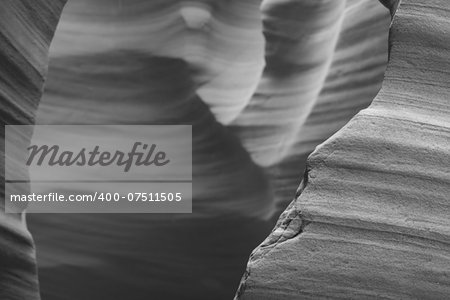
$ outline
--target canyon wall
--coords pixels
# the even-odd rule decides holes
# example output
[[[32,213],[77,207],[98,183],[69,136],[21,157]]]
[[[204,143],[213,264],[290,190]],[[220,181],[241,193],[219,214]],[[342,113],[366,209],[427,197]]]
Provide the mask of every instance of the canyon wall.
[[[0,99],[1,107],[0,118],[3,126],[0,138],[0,166],[2,170],[1,181],[5,182],[5,134],[4,125],[11,124],[34,124],[36,110],[41,97],[48,64],[48,50],[61,12],[65,2],[62,0],[48,1],[4,0],[0,5]],[[17,214],[4,214],[5,191],[2,187],[0,194],[0,295],[0,299],[39,299],[39,291],[34,243],[30,234],[27,229],[25,219],[20,207]],[[26,143],[30,139],[30,135],[16,137]],[[17,168],[16,172],[28,172]]]
[[[322,142],[309,159],[299,197],[286,209],[271,236],[253,252],[237,297],[259,299],[307,297],[412,297],[442,296],[448,293],[447,273],[448,211],[449,162],[448,131],[448,17],[443,0],[421,6],[416,0],[403,0],[391,30],[389,67],[379,94],[387,59],[389,12],[376,0],[338,0],[156,1],[70,0],[64,10],[49,49],[65,1],[4,1],[0,6],[0,87],[2,124],[191,124],[193,128],[193,213],[188,215],[121,215],[43,214],[27,215],[28,225],[36,242],[42,295],[46,299],[146,299],[150,296],[168,299],[232,299],[249,252],[267,235],[273,225],[271,219],[287,206],[304,172],[306,157]],[[39,299],[34,243],[22,212],[14,215],[0,214],[0,264],[0,299]],[[398,1],[381,1],[395,13]],[[378,93],[374,103],[346,124],[358,111],[367,107]],[[25,143],[31,136],[22,136]]]
[[[439,0],[427,1],[403,0],[397,8],[398,2],[387,3],[395,14],[389,37],[390,57],[382,88],[370,107],[360,112],[343,128],[316,149],[308,159],[306,173],[296,198],[283,213],[271,234],[252,254],[237,294],[236,299],[327,299],[331,298],[360,299],[446,299],[450,293],[450,224],[449,220],[450,210],[450,139],[449,94],[450,15],[447,1]]]

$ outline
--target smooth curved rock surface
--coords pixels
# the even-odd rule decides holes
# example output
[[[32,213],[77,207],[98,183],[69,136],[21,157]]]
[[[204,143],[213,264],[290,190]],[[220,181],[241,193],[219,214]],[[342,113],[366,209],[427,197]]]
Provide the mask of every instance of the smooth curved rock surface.
[[[70,1],[65,8],[51,50],[51,64],[45,92],[39,108],[37,124],[193,124],[193,214],[155,215],[151,214],[107,215],[33,215],[28,217],[37,244],[42,294],[47,299],[59,299],[64,296],[70,299],[147,299],[149,294],[160,299],[203,299],[205,294],[216,299],[232,299],[248,254],[271,227],[268,217],[274,209],[270,188],[266,177],[237,139],[222,124],[238,112],[250,96],[238,96],[253,92],[253,82],[258,81],[262,65],[262,39],[257,1],[233,1],[226,5],[217,2],[206,6],[211,15],[207,25],[192,29],[184,18],[188,17],[183,1],[132,1],[123,6],[111,1]],[[239,232],[227,228],[240,227]],[[223,95],[216,98],[208,93]],[[232,83],[235,76],[239,84]]]
[[[403,0],[397,9],[390,33],[390,59],[381,90],[370,107],[357,114],[348,124],[315,150],[308,160],[307,171],[297,197],[281,216],[273,232],[252,254],[235,299],[447,299],[450,295],[450,107],[449,103],[450,89],[450,59],[450,13],[447,0],[433,0],[426,3],[416,0]]]
[[[387,58],[388,13],[377,1],[367,0],[348,1],[344,0],[324,1],[289,1],[265,0],[261,6],[263,17],[263,28],[267,43],[265,52],[266,64],[259,86],[249,104],[232,124],[243,143],[257,163],[268,168],[280,163],[288,156],[309,154],[316,146],[340,128],[357,112],[368,105],[379,90]]]
[[[166,299],[232,299],[250,251],[266,236],[272,224],[268,218],[277,212],[277,201],[281,207],[291,198],[301,176],[306,155],[348,121],[355,113],[369,104],[379,89],[387,57],[387,30],[389,19],[387,10],[376,1],[366,0],[339,1],[335,0],[320,1],[332,10],[322,11],[317,1],[155,1],[71,0],[65,8],[50,51],[51,61],[46,90],[37,112],[37,124],[192,124],[194,131],[193,153],[194,205],[192,215],[29,215],[29,225],[37,244],[42,296],[46,299],[148,299],[149,295]],[[7,107],[1,116],[34,115],[40,94],[36,92],[25,105],[18,97],[9,102],[20,107],[16,110]],[[56,6],[47,15],[44,8],[32,13],[48,17],[54,26],[57,20]],[[29,93],[35,88],[14,83],[18,91]],[[35,275],[32,271],[34,287],[22,291],[36,294]],[[32,37],[29,45],[43,44],[38,37]],[[18,124],[16,119],[6,119],[4,124]],[[25,55],[33,48],[21,48],[19,52]],[[19,8],[28,13],[30,5]],[[321,18],[311,18],[319,11]],[[39,59],[40,68],[47,65]],[[13,32],[18,29],[4,25]],[[5,79],[13,75],[7,71]],[[26,123],[34,122],[31,116]]]
[[[9,124],[33,124],[36,111],[41,95],[48,62],[48,48],[65,1],[61,0],[48,1],[4,0],[0,5],[0,101],[1,105],[0,116],[2,125]],[[34,243],[28,230],[22,213],[5,215],[4,210],[5,192],[2,187],[0,194],[0,299],[16,300],[31,299],[39,299],[39,292]],[[5,152],[5,131],[2,127],[0,138],[0,154],[1,180],[4,184]],[[31,136],[18,137],[26,142]],[[26,172],[26,170],[17,170],[17,172]]]
[[[63,59],[68,56],[80,57],[122,51],[129,54],[123,57],[134,57],[132,52],[144,54],[148,57],[160,57],[182,59],[189,65],[189,76],[199,95],[209,106],[219,122],[227,124],[237,117],[249,100],[259,80],[264,64],[264,39],[262,34],[261,15],[259,11],[260,0],[202,1],[160,0],[153,1],[133,0],[126,1],[108,0],[71,0],[66,6],[62,20],[59,25],[57,37],[52,45],[52,57]]]
[[[306,157],[313,151],[316,146],[324,141],[342,127],[360,110],[367,107],[379,91],[387,61],[387,44],[388,28],[390,23],[388,13],[377,1],[347,1],[346,7],[338,40],[332,56],[330,68],[317,99],[312,99],[315,103],[304,123],[294,130],[295,134],[289,146],[284,148],[285,154],[278,157],[280,161],[268,167],[278,208],[284,209],[292,199],[293,193],[297,188],[305,169]],[[262,141],[256,133],[244,140],[244,145],[249,141]],[[250,151],[253,157],[257,156],[260,150],[268,148],[263,145],[259,145],[255,152]],[[273,119],[282,124],[283,118]],[[276,135],[284,134],[276,131]],[[287,121],[284,126],[290,126]],[[290,111],[285,113],[290,116]]]
[[[74,298],[99,297],[124,297],[124,286],[133,290],[136,298],[143,297],[150,291],[159,297],[174,298],[178,297],[228,299],[232,298],[248,254],[272,226],[267,217],[277,212],[275,197],[281,204],[291,197],[302,171],[287,164],[277,164],[286,157],[299,166],[316,145],[338,129],[361,108],[367,106],[379,89],[386,60],[388,13],[379,3],[366,0],[329,4],[340,8],[339,13],[324,14],[323,18],[303,18],[319,7],[312,1],[306,6],[296,0],[280,6],[269,1],[263,2],[261,17],[258,1],[200,4],[203,12],[188,10],[181,1],[147,3],[138,0],[120,7],[120,2],[71,0],[65,8],[51,51],[51,65],[45,93],[39,109],[37,122],[41,124],[125,124],[180,123],[193,125],[193,142],[194,213],[189,216],[162,217],[149,215],[92,217],[79,215],[34,215],[29,217],[37,244],[43,294],[51,300],[66,292]],[[278,159],[259,159],[259,150],[265,151],[266,144],[258,144],[263,132],[265,143],[276,141],[284,129],[292,141],[278,148]],[[278,40],[272,26],[285,22],[282,18],[290,9],[293,22],[286,22],[295,42]],[[72,278],[87,287],[95,278],[103,278],[107,287],[98,290],[72,288],[63,278]],[[192,25],[184,18],[196,13],[209,18],[204,26]],[[263,110],[255,107],[261,88],[272,101]],[[299,131],[305,121],[310,123],[309,140]],[[173,279],[182,277],[184,284],[178,289],[173,289]],[[284,99],[277,99],[279,92],[286,88],[293,91]],[[139,269],[126,268],[139,257]],[[318,128],[314,126],[325,116],[331,118]],[[352,77],[359,77],[358,83],[352,86],[347,83]],[[89,234],[89,238],[83,238],[75,233],[80,230]],[[263,29],[268,43],[264,51]],[[267,64],[262,75],[264,52]],[[307,83],[303,89],[297,86],[303,82]],[[300,54],[308,55],[297,62]],[[128,282],[127,278],[143,278]],[[275,107],[279,115],[271,113]],[[149,283],[149,278],[160,278]]]

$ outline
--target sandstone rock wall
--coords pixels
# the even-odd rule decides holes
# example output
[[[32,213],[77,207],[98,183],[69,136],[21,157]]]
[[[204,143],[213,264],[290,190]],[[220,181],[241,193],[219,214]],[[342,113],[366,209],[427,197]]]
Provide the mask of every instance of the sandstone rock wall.
[[[357,114],[346,126],[317,148],[308,160],[307,172],[296,198],[281,216],[273,232],[252,254],[236,299],[433,299],[446,299],[450,294],[450,238],[450,168],[449,66],[450,42],[448,1],[436,0],[424,2],[416,0],[403,0],[397,10],[390,32],[390,59],[381,90],[370,107]]]
[[[61,0],[47,1],[5,0],[0,5],[0,117],[2,125],[11,124],[33,124],[37,107],[41,96],[48,63],[48,49],[58,20],[65,1]],[[39,292],[34,244],[31,236],[27,229],[24,217],[21,213],[15,214],[4,214],[5,190],[1,187],[0,192],[0,299],[39,299]],[[0,135],[0,168],[2,169],[1,178],[2,184],[5,179],[4,175],[5,161],[4,151],[5,147],[5,133],[3,125]],[[31,136],[18,137],[26,142]],[[27,170],[16,170],[23,172]]]

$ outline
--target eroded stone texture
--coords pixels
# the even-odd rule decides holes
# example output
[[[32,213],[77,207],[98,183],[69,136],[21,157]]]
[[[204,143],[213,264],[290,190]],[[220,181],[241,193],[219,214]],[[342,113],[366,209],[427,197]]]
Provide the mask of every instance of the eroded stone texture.
[[[36,214],[27,216],[37,245],[42,295],[47,299],[146,299],[150,296],[156,299],[203,299],[204,295],[212,299],[229,299],[233,297],[249,253],[264,237],[272,226],[267,219],[274,209],[269,183],[262,169],[256,165],[240,142],[224,125],[236,116],[249,100],[263,67],[263,40],[258,1],[132,1],[71,0],[65,7],[50,53],[51,59],[46,89],[39,108],[37,124],[191,124],[193,128],[193,214],[100,214],[95,216],[79,214],[51,215]],[[167,136],[169,140],[177,137]]]
[[[416,0],[403,0],[398,8],[390,33],[390,59],[381,91],[369,108],[360,112],[342,129],[315,150],[308,160],[308,169],[299,195],[282,216],[272,234],[252,253],[236,299],[369,299],[447,299],[450,294],[450,171],[450,138],[449,95],[450,16],[447,0],[422,1]]]
[[[283,203],[295,188],[304,158],[313,148],[347,122],[355,112],[368,105],[379,88],[385,64],[388,12],[378,2],[369,0],[281,1],[213,1],[71,0],[65,10],[52,46],[50,71],[37,119],[38,124],[192,124],[194,129],[194,214],[185,216],[123,215],[35,215],[29,218],[33,234],[37,241],[43,294],[46,299],[87,299],[91,298],[130,299],[130,290],[135,299],[152,297],[168,299],[231,299],[249,252],[265,236],[270,224],[266,218],[275,212],[274,198]],[[286,232],[278,232],[275,240],[289,240],[304,225],[295,209],[284,224]],[[8,107],[5,116],[24,115],[28,123],[32,123],[39,96],[37,91],[30,102],[17,110]],[[23,93],[41,90],[27,85],[17,90]],[[37,54],[24,46],[19,52]],[[50,12],[46,17],[56,24],[56,18]],[[21,99],[17,98],[13,105],[22,106]],[[39,36],[31,40],[41,45]],[[332,10],[322,10],[320,5],[325,5]],[[47,22],[38,18],[38,24]],[[39,58],[40,67],[46,68]]]
[[[210,1],[115,1],[71,0],[66,7],[52,46],[49,77],[36,121],[41,124],[149,124],[180,123],[193,125],[193,157],[194,203],[192,215],[163,217],[151,215],[105,215],[93,217],[84,215],[34,215],[29,217],[39,249],[43,294],[56,299],[65,293],[76,299],[97,297],[124,298],[131,289],[136,299],[150,293],[159,298],[232,299],[249,252],[264,238],[272,224],[266,218],[275,212],[274,194],[284,189],[291,199],[300,169],[274,168],[286,157],[298,164],[304,163],[304,155],[344,124],[355,112],[369,104],[380,86],[386,60],[388,12],[380,3],[367,0],[348,1],[324,0],[332,11],[323,11],[316,1]],[[100,288],[90,288],[97,278],[103,278]],[[68,277],[87,288],[80,289],[70,284]],[[306,121],[310,126],[305,135],[299,130]],[[359,81],[350,87],[346,82],[357,76]],[[311,11],[319,11],[323,16],[317,19]],[[179,279],[178,289],[173,289],[173,281]],[[280,185],[272,183],[275,177],[280,177]],[[265,55],[267,63],[261,79]],[[268,42],[264,49],[263,31]],[[278,143],[285,136],[286,143]]]
[[[232,125],[246,148],[258,164],[267,167],[272,167],[281,163],[295,163],[299,156],[308,154],[320,143],[340,128],[358,111],[367,106],[379,90],[387,58],[387,35],[389,23],[388,11],[376,1],[368,0],[286,1],[268,0],[262,2],[263,29],[266,40],[265,58],[267,63],[258,87],[250,102]],[[293,177],[292,173],[285,177]]]
[[[335,50],[332,54],[332,62],[326,78],[316,99],[312,99],[315,103],[307,118],[301,126],[294,130],[295,134],[290,142],[284,147],[285,155],[278,155],[279,162],[268,167],[274,187],[275,199],[279,208],[284,209],[290,202],[301,178],[304,172],[306,157],[321,143],[341,128],[360,110],[367,107],[376,95],[380,88],[387,61],[387,49],[388,29],[390,21],[389,13],[376,1],[347,1],[341,29]],[[255,136],[244,137],[244,145],[249,141],[259,141],[258,136],[255,132]],[[265,148],[260,145],[251,155],[255,156]],[[294,124],[300,120],[293,115]],[[279,118],[277,122],[283,122],[284,118]],[[291,116],[291,112],[286,112],[287,116]],[[284,126],[288,126],[290,122],[286,122]],[[278,136],[285,133],[277,132]]]
[[[0,5],[0,118],[3,126],[0,136],[0,155],[1,181],[4,182],[4,170],[5,166],[4,155],[5,136],[4,125],[13,124],[33,124],[35,114],[41,95],[48,62],[48,47],[52,38],[60,13],[65,2],[64,0],[45,1],[5,0]],[[39,299],[34,245],[21,213],[8,215],[4,213],[5,192],[3,187],[0,192],[0,299],[16,300],[31,299]],[[31,137],[29,136],[15,137],[21,139],[25,142]],[[15,170],[19,172],[26,172],[26,170]]]

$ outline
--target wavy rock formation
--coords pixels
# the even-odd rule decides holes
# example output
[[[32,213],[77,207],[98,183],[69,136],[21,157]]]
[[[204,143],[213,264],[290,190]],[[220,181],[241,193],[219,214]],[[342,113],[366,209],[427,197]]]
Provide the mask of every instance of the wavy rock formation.
[[[348,1],[344,0],[332,1],[287,1],[265,0],[261,6],[263,17],[263,28],[267,43],[265,52],[266,64],[259,86],[248,106],[233,124],[237,129],[239,135],[255,161],[262,166],[272,166],[280,162],[284,157],[293,153],[309,153],[319,143],[328,137],[347,122],[349,118],[362,108],[368,105],[377,93],[386,62],[386,43],[388,28],[388,19],[386,10],[376,1],[366,0]],[[305,121],[309,125],[304,128]]]
[[[450,42],[450,14],[447,1],[441,0],[422,1],[414,0],[403,0],[398,7],[398,1],[385,1],[396,13],[390,32],[390,59],[381,90],[370,107],[360,112],[342,129],[315,150],[308,160],[307,171],[297,197],[282,215],[272,233],[252,254],[237,294],[236,299],[323,299],[328,298],[365,299],[447,299],[450,294],[450,201],[450,116],[449,96]]]
[[[53,36],[57,22],[65,1],[61,0],[47,1],[5,0],[0,5],[0,99],[1,107],[0,118],[2,124],[33,124],[35,114],[41,95],[48,62],[48,47]],[[37,278],[34,244],[30,234],[27,229],[24,217],[21,213],[8,215],[4,213],[5,190],[1,189],[0,198],[0,298],[10,300],[39,299],[39,290]],[[0,167],[2,168],[1,179],[4,183],[5,157],[4,153],[5,145],[5,132],[2,128],[0,139]],[[31,136],[18,137],[26,142]],[[26,172],[26,170],[15,170],[19,172]]]
[[[255,164],[238,139],[223,126],[238,113],[250,98],[263,66],[263,41],[257,1],[239,1],[207,3],[190,3],[182,1],[130,1],[123,5],[116,1],[73,1],[65,7],[51,50],[51,63],[45,92],[39,108],[37,124],[191,124],[193,128],[193,213],[166,215],[143,214],[75,215],[29,215],[28,220],[37,244],[42,295],[47,299],[59,299],[64,296],[73,299],[107,298],[112,299],[146,299],[149,294],[159,299],[202,299],[206,295],[215,299],[232,299],[249,252],[264,238],[272,225],[267,218],[275,209],[269,183],[261,168]],[[197,14],[201,14],[205,24],[198,24]]]
[[[277,154],[273,158],[276,162],[268,166],[276,202],[283,209],[289,204],[304,172],[306,158],[314,149],[317,145],[324,141],[342,127],[360,110],[367,107],[376,95],[380,88],[387,61],[387,38],[390,19],[386,10],[376,1],[362,1],[346,1],[345,8],[341,13],[342,21],[334,51],[330,57],[322,57],[323,61],[331,60],[326,78],[322,83],[319,94],[308,98],[298,91],[297,99],[307,99],[314,104],[311,110],[307,106],[294,108],[289,106],[281,105],[276,93],[270,96],[275,100],[272,104],[278,107],[273,110],[282,110],[285,117],[281,118],[267,117],[273,113],[262,110],[260,115],[254,114],[253,122],[257,123],[267,119],[278,124],[270,127],[271,131],[263,130],[269,126],[252,126],[248,128],[244,124],[238,133],[247,147],[255,160],[259,161],[257,157],[263,151],[267,154],[274,153],[269,139],[275,140],[280,136],[284,136],[286,143],[280,146],[282,154]],[[317,74],[306,68],[302,76],[311,78],[311,85],[315,84]],[[267,135],[269,131],[274,137],[268,137],[264,145],[262,136]],[[298,85],[305,88],[301,83],[292,80],[291,84],[294,88]],[[322,19],[323,24],[329,24],[332,20]],[[293,111],[300,111],[297,117]],[[329,31],[328,27],[324,27],[325,32]],[[300,1],[305,5],[309,1]],[[294,100],[292,105],[299,105]],[[247,117],[244,110],[243,119]],[[308,114],[305,120],[305,110]],[[293,5],[300,5],[293,1]],[[309,50],[314,53],[314,49]]]
[[[120,2],[71,0],[66,6],[51,49],[50,72],[38,114],[38,124],[154,124],[177,123],[193,125],[193,143],[194,213],[188,216],[176,215],[168,217],[149,215],[108,215],[92,217],[83,215],[32,215],[29,219],[37,243],[43,296],[56,299],[65,293],[74,298],[103,297],[125,297],[128,289],[133,291],[136,298],[143,297],[150,291],[157,297],[202,299],[207,295],[216,299],[231,299],[249,252],[266,235],[271,223],[266,218],[276,212],[274,200],[284,190],[290,199],[302,171],[289,165],[284,158],[300,166],[312,148],[342,126],[355,113],[371,101],[379,88],[386,60],[388,13],[379,3],[367,0],[330,3],[332,10],[337,5],[339,12],[325,13],[314,1],[281,3],[263,2],[261,15],[258,1],[202,2],[164,1],[157,2],[131,1],[125,5]],[[98,278],[103,278],[105,287],[98,289],[72,287],[66,277],[88,287]],[[300,130],[306,121],[310,125],[308,142]],[[183,279],[183,285],[173,290],[174,277]],[[324,12],[322,18],[311,18],[315,10]],[[285,134],[288,143],[279,145],[277,139]],[[323,126],[316,127],[325,114],[329,118]],[[359,81],[353,85],[347,82],[357,76]],[[279,146],[266,152],[267,144]],[[284,30],[295,39],[282,36]],[[76,232],[85,232],[90,237],[84,237]],[[267,41],[265,51],[262,31]],[[267,64],[263,70],[264,52]],[[276,158],[269,157],[277,149]]]
[[[36,124],[193,124],[193,145],[194,213],[189,215],[115,215],[37,214],[28,216],[29,226],[36,242],[42,295],[46,299],[145,299],[149,297],[167,299],[232,299],[249,253],[266,235],[273,225],[268,219],[291,198],[301,176],[306,157],[317,145],[338,130],[358,111],[368,105],[379,90],[387,58],[387,32],[390,19],[387,10],[374,0],[243,1],[117,0],[70,0],[64,10],[50,50],[51,59],[45,92],[37,109],[47,62],[47,48],[64,1],[45,3],[7,0],[1,13],[1,70],[2,116],[4,124],[33,124],[36,113]],[[5,238],[5,258],[13,247],[21,257],[4,259],[16,273],[0,270],[0,284],[15,290],[16,299],[38,297],[32,243],[23,222],[1,215],[0,226],[23,244],[15,245]],[[27,286],[14,285],[18,277],[26,281]]]

